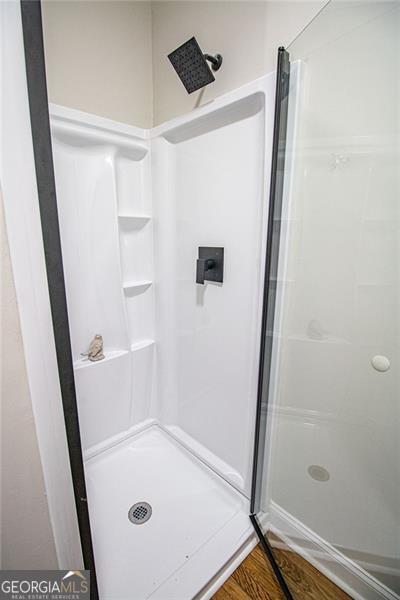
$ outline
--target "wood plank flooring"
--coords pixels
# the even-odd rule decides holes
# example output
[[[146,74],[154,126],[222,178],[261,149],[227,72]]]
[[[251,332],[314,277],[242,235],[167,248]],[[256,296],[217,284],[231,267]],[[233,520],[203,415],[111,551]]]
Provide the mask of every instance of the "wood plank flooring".
[[[242,563],[214,596],[212,600],[284,600],[284,597],[275,578],[272,570],[261,548],[258,545]],[[292,594],[295,600],[352,600],[349,596],[328,579],[309,563],[297,554],[287,548],[279,549],[274,547],[274,554]],[[278,540],[268,534],[271,543]],[[278,545],[283,546],[280,540]]]

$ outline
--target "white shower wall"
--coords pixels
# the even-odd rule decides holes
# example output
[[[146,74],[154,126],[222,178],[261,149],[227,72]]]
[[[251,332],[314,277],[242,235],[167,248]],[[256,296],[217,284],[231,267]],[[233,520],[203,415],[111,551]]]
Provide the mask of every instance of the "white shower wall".
[[[162,234],[155,237],[159,269],[157,292],[159,296],[158,319],[167,346],[160,346],[160,404],[162,408],[162,420],[178,439],[210,461],[241,489],[249,491],[251,449],[254,420],[258,361],[263,254],[263,228],[266,222],[265,174],[268,170],[265,160],[266,137],[270,131],[270,122],[266,125],[265,94],[257,92],[226,107],[223,101],[211,116],[188,118],[184,124],[178,121],[155,130],[162,139],[156,141],[155,150],[156,161],[169,163],[169,169],[164,169],[164,177],[172,183],[169,187],[160,176],[154,196],[157,208],[156,227]],[[198,286],[194,279],[198,246],[221,246],[225,248],[224,283]]]
[[[82,440],[87,457],[99,452],[146,427],[157,424],[243,492],[249,495],[256,396],[269,167],[269,149],[271,142],[274,87],[274,75],[263,78],[217,100],[206,107],[152,130],[142,130],[61,107],[51,107],[54,158],[63,255]],[[224,284],[197,285],[195,279],[198,246],[223,246],[225,250]],[[106,359],[94,364],[81,356],[96,333],[103,335]]]
[[[120,434],[153,415],[153,311],[151,282],[152,264],[152,232],[150,220],[147,214],[150,210],[150,183],[149,144],[143,131],[66,109],[52,107],[52,133],[59,215],[75,375],[78,396],[83,447],[87,449]],[[82,357],[95,334],[103,335],[106,351],[106,359],[95,364]]]

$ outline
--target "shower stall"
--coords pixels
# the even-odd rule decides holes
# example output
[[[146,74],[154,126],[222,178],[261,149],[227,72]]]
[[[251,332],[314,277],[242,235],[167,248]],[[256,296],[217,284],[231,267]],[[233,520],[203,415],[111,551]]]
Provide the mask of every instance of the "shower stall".
[[[31,2],[22,2],[29,95],[45,251],[70,457],[85,561],[95,567],[99,598],[145,600],[209,598],[255,544],[254,526],[267,545],[288,548],[302,555],[354,598],[371,600],[400,598],[400,490],[398,373],[398,260],[400,3],[331,1],[287,49],[279,49],[278,73],[269,73],[188,113],[148,130],[55,104],[46,105],[44,66],[37,57],[40,14]],[[102,336],[104,358],[94,362],[83,356],[95,334]],[[287,597],[305,598],[293,586],[289,575]]]
[[[150,130],[134,128],[68,109],[50,105],[50,116],[62,250],[85,473],[98,582],[103,597],[123,597],[127,589],[133,590],[133,598],[185,597],[185,585],[197,586],[199,591],[249,535],[248,499],[250,495],[262,304],[262,276],[264,265],[275,76],[269,75],[217,100],[211,105]],[[195,283],[199,248],[224,248],[223,282]],[[95,332],[104,339],[104,360],[93,362],[81,356]],[[127,517],[131,506],[144,502],[143,520],[133,524]]]

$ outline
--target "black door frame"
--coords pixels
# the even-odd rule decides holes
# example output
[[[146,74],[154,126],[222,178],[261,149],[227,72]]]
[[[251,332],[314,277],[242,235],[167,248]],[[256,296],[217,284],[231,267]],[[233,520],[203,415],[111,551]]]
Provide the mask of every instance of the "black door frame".
[[[258,383],[251,494],[250,505],[250,518],[261,545],[269,561],[286,599],[292,600],[292,595],[279,568],[268,540],[264,534],[257,516],[260,510],[260,506],[263,480],[266,474],[264,462],[271,377],[272,353],[274,334],[274,326],[281,224],[288,111],[290,71],[289,53],[281,46],[278,51],[274,122],[268,219],[262,317]]]
[[[51,139],[42,26],[41,5],[40,0],[20,0],[28,95],[34,156],[45,261],[53,327],[66,433],[82,552],[85,569],[90,569],[90,582],[91,600],[98,600],[98,592],[86,490],[72,357],[59,225]],[[70,567],[76,568],[77,564]]]

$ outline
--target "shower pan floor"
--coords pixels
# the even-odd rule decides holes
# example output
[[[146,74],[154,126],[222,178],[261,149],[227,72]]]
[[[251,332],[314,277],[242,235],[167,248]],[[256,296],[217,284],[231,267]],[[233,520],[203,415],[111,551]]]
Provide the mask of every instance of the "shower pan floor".
[[[153,427],[88,460],[85,466],[90,516],[100,597],[104,599],[118,599],[143,600],[150,597],[164,600],[194,597],[229,559],[247,540],[251,531],[248,515],[248,500],[157,426]],[[129,509],[138,502],[149,503],[152,509],[151,517],[142,524],[132,523],[128,517]]]

